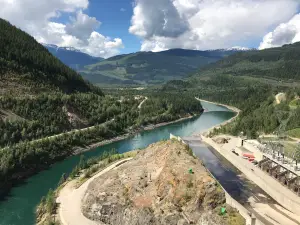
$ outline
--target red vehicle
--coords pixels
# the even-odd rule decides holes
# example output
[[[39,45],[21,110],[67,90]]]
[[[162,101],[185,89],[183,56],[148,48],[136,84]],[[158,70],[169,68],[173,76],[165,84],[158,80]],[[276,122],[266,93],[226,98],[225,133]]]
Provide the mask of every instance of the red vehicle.
[[[249,158],[248,161],[250,162],[254,161],[254,158]]]
[[[254,159],[255,158],[253,154],[249,153],[243,153],[244,158],[245,157],[252,158]]]

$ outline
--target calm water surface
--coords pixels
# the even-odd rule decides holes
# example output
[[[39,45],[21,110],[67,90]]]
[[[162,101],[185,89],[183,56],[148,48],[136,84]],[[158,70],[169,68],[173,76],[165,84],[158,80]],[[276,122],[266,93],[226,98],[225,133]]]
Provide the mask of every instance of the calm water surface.
[[[73,156],[63,161],[55,164],[48,170],[42,172],[30,178],[23,184],[12,189],[9,196],[5,200],[0,202],[0,225],[34,225],[34,211],[42,196],[46,195],[50,188],[55,188],[60,178],[63,173],[70,173],[73,168],[78,164],[80,156]],[[209,111],[196,118],[158,128],[154,130],[142,132],[128,139],[103,146],[84,153],[85,157],[88,158],[100,155],[104,151],[114,148],[118,150],[118,152],[123,153],[134,149],[147,147],[149,144],[154,143],[163,139],[168,139],[171,132],[172,134],[183,136],[187,136],[207,129],[215,125],[223,122],[235,116],[235,113],[224,107],[204,102],[201,104]]]

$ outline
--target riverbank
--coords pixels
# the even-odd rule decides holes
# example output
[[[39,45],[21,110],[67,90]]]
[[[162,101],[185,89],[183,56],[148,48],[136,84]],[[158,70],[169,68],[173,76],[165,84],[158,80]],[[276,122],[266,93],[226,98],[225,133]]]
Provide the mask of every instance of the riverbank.
[[[80,155],[67,157],[69,158],[53,165],[48,169],[43,171],[27,180],[19,186],[12,189],[11,193],[13,197],[7,196],[7,198],[0,203],[0,225],[14,224],[15,225],[30,225],[34,224],[34,211],[41,198],[46,195],[50,188],[55,189],[63,173],[69,174],[78,163],[80,160]],[[202,115],[192,119],[180,122],[175,125],[170,125],[162,127],[149,131],[143,132],[139,135],[134,136],[122,141],[115,142],[111,144],[100,147],[87,152],[82,153],[86,160],[95,157],[99,157],[102,153],[111,149],[115,149],[119,152],[125,153],[134,149],[143,149],[152,143],[167,139],[169,139],[170,133],[182,136],[198,131],[199,132],[221,122],[229,119],[235,115],[232,113],[203,113]],[[207,103],[206,108],[212,111],[215,110],[223,110],[223,108],[208,104]],[[13,215],[19,215],[17,217]]]
[[[126,133],[122,135],[114,137],[110,139],[105,140],[85,146],[86,147],[73,147],[73,150],[68,151],[71,153],[69,153],[61,156],[50,164],[46,165],[45,164],[40,166],[39,168],[35,168],[31,170],[27,170],[26,172],[23,171],[13,176],[18,178],[16,179],[12,179],[9,183],[1,184],[0,187],[0,197],[4,197],[9,194],[11,188],[27,179],[33,175],[34,175],[50,167],[54,164],[63,160],[70,157],[71,156],[78,155],[96,148],[116,142],[124,140],[139,133],[144,131],[148,131],[161,127],[180,122],[199,116],[199,114],[192,116],[190,115],[173,121],[160,123],[158,124],[151,124],[144,127],[140,127],[129,133]],[[56,138],[60,138],[64,135],[62,134],[58,134],[60,135],[53,136],[51,137],[52,141]],[[87,130],[88,128],[83,129]]]
[[[59,218],[60,214],[57,209],[57,207],[64,208],[60,203],[59,196],[63,199],[70,197],[70,195],[73,195],[70,201],[64,202],[69,205],[65,207],[68,212],[72,211],[72,216],[79,214],[79,211],[73,212],[72,209],[78,209],[73,206],[80,204],[80,200],[82,199],[80,193],[84,193],[85,189],[88,185],[90,181],[104,173],[110,168],[114,168],[119,166],[136,156],[139,152],[137,149],[123,154],[113,154],[103,155],[102,157],[93,159],[88,161],[86,160],[80,161],[80,163],[74,168],[72,172],[68,177],[64,176],[60,179],[59,186],[53,191],[49,191],[47,196],[43,197],[42,199],[36,208],[36,223],[40,225],[46,225],[54,223],[59,220],[64,222],[64,218]],[[83,190],[84,192],[77,192]],[[78,223],[81,224],[87,224],[85,223]],[[68,203],[72,202],[72,204]]]
[[[129,159],[124,159],[116,162],[98,173],[84,183],[78,188],[76,188],[76,180],[71,181],[66,184],[58,193],[57,202],[59,205],[57,218],[62,225],[78,224],[85,225],[96,225],[97,223],[85,217],[82,212],[81,207],[81,202],[87,190],[89,185],[97,178],[113,169],[114,169],[132,159],[133,158],[127,158]]]
[[[92,149],[99,147],[126,139],[139,133],[145,131],[149,131],[154,129],[172,124],[178,123],[183,121],[191,119],[201,115],[202,114],[198,114],[196,115],[183,117],[179,119],[173,121],[160,123],[156,124],[151,124],[141,128],[139,128],[134,131],[130,133],[126,133],[122,135],[109,139],[96,143],[88,145],[87,147],[78,148],[74,151],[74,155],[76,155],[80,154],[84,152],[90,151]]]
[[[232,111],[236,113],[236,115],[230,119],[214,126],[206,130],[201,132],[202,133],[195,133],[194,136],[198,136],[205,135],[209,134],[212,130],[217,129],[219,129],[221,127],[233,122],[233,121],[237,119],[241,112],[241,110],[235,107],[228,105],[215,102],[213,102],[198,98],[195,98],[198,100],[202,102],[206,102],[207,103],[216,105],[225,107]]]
[[[204,102],[212,104],[219,106],[222,106],[227,108],[239,114],[241,111],[241,110],[235,107],[228,105],[216,102],[214,102],[202,99],[196,97],[197,100],[201,102]]]

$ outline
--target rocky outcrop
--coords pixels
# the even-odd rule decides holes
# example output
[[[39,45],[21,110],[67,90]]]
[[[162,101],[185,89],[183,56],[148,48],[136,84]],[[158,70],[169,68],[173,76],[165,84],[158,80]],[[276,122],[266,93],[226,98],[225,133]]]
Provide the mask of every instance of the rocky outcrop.
[[[153,225],[164,224],[169,225],[178,224],[227,224],[224,218],[218,215],[216,208],[225,203],[225,195],[214,179],[209,175],[199,159],[190,154],[188,147],[174,140],[170,140],[151,145],[145,150],[140,152],[134,159],[108,172],[97,178],[90,184],[82,202],[82,212],[88,218],[101,224],[124,225],[136,225],[141,224],[145,225],[149,224]]]

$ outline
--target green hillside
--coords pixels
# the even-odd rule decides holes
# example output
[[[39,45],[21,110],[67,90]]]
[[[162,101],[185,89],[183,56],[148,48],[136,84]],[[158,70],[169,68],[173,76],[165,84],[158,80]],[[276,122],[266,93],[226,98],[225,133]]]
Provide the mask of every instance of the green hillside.
[[[9,93],[20,94],[35,94],[40,92],[57,91],[67,93],[97,91],[101,94],[100,90],[92,86],[73,70],[63,64],[63,63],[53,56],[41,45],[32,37],[4,20],[0,18],[0,79],[0,95]]]
[[[217,50],[213,51],[199,51],[179,49],[173,49],[171,50],[156,53],[152,52],[141,52],[130,54],[116,56],[95,64],[87,66],[82,70],[80,72],[84,77],[93,83],[127,84],[153,84],[162,83],[169,80],[176,79],[180,79],[185,77],[189,74],[206,65],[236,52],[236,51]]]
[[[263,133],[277,133],[281,135],[289,134],[289,130],[300,128],[299,109],[297,104],[300,92],[300,43],[296,43],[278,48],[242,52],[229,56],[217,62],[206,66],[190,76],[186,81],[171,81],[163,85],[163,90],[171,92],[187,92],[205,99],[235,106],[241,109],[242,112],[236,122],[225,127],[223,131],[238,135],[242,132],[249,137],[253,138]],[[276,104],[275,95],[281,92],[285,92],[288,99],[280,104]]]
[[[170,121],[202,112],[202,106],[193,96],[165,95],[161,93],[157,95],[147,94],[147,99],[142,108],[138,107],[145,98],[129,94],[116,92],[105,96],[100,89],[83,80],[83,78],[52,55],[32,37],[3,20],[0,20],[0,143],[0,198],[14,184],[64,158],[73,154],[80,148],[86,148],[90,145],[121,135],[133,133],[147,125]]]
[[[196,78],[204,80],[208,78],[214,79],[214,76],[224,75],[245,78],[257,82],[279,85],[281,85],[280,83],[292,85],[293,82],[299,82],[300,78],[300,43],[296,43],[294,44],[286,45],[282,47],[262,50],[255,50],[244,52],[240,52],[223,59],[202,69],[193,76]]]

